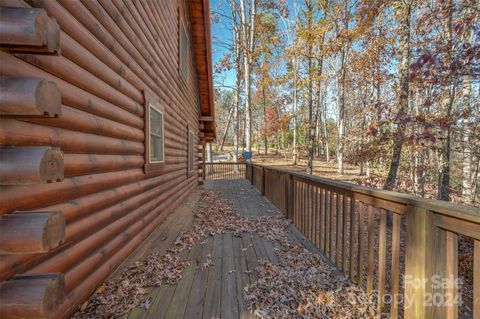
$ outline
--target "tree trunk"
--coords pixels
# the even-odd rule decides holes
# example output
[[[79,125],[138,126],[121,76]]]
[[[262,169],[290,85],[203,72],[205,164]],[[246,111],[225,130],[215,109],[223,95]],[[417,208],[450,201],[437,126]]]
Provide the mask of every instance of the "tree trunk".
[[[245,0],[240,0],[240,14],[244,53],[244,71],[245,93],[245,142],[247,151],[252,151],[252,129],[251,106],[251,67],[253,59],[253,55],[255,39],[255,32],[256,0],[251,0],[250,5],[250,19],[247,23],[246,9]]]
[[[266,110],[267,112],[266,102],[266,98],[265,87],[263,87],[262,92],[263,101],[264,119],[264,149],[264,154],[267,155],[268,153],[268,146],[267,127],[267,115]]]
[[[234,113],[235,106],[232,102],[232,105],[229,111],[227,123],[223,134],[222,135],[222,140],[220,150],[223,151],[224,145],[228,131],[231,121],[232,117]]]
[[[293,72],[293,165],[297,165],[297,145],[298,133],[297,112],[297,61],[295,57],[292,58]]]
[[[237,90],[234,96],[234,162],[238,162],[239,158],[239,118],[238,114],[239,104],[239,91]],[[234,167],[234,171],[237,172],[239,171],[239,168],[236,164]],[[237,82],[239,82],[241,77],[237,77]],[[237,83],[237,88],[241,85]]]
[[[307,99],[308,107],[308,121],[307,144],[307,173],[312,175],[313,171],[313,153],[314,149],[315,127],[315,122],[313,108],[313,82],[312,78],[313,74],[313,46],[311,37],[311,33],[313,14],[313,10],[311,2],[307,0],[308,19],[307,19],[309,36],[308,37],[307,49],[308,59],[308,95]]]
[[[338,173],[343,176],[344,172],[344,136],[346,131],[345,116],[345,109],[346,75],[347,72],[346,67],[346,62],[349,44],[349,40],[343,39],[342,40],[341,59],[340,64],[341,62],[341,75],[340,81],[337,81],[337,95],[339,90],[340,91],[338,103],[337,142],[337,155]],[[344,17],[343,24],[344,22],[344,30],[348,32],[349,26],[348,24],[349,20],[349,0],[345,0]]]
[[[451,156],[452,125],[448,125],[444,151],[442,155],[442,161],[441,180],[438,191],[437,197],[439,200],[450,201],[450,190]],[[449,0],[444,6],[442,9],[447,11],[447,17],[445,21],[445,32],[447,44],[446,53],[446,65],[450,66],[452,59],[451,52],[453,48],[453,38],[452,34],[453,30],[452,26],[453,10],[453,1]],[[451,79],[448,79],[449,81],[447,88],[447,95],[444,100],[447,116],[449,120],[451,115],[454,102],[455,90],[455,85]]]
[[[398,116],[396,121],[397,127],[397,131],[394,138],[393,152],[390,165],[389,171],[383,188],[390,190],[394,188],[400,163],[402,150],[404,139],[404,134],[406,127],[405,118],[409,108],[409,73],[410,51],[410,30],[411,8],[411,3],[406,3],[402,1],[400,7],[401,13],[400,30],[401,34],[400,43],[400,52],[401,56],[399,69],[400,73],[400,92]]]
[[[322,143],[320,137],[321,113],[321,104],[322,102],[320,97],[318,97],[317,105],[316,107],[317,113],[315,127],[316,134],[315,132],[316,139],[315,143],[316,149],[316,155],[319,156],[321,155],[322,149]]]
[[[471,202],[472,200],[472,176],[471,172],[472,162],[472,156],[470,146],[470,131],[468,118],[463,121],[463,150],[462,173],[463,173],[462,180],[462,196],[466,201]],[[465,111],[470,109],[471,85],[470,79],[469,75],[465,75],[463,81],[463,107]]]
[[[325,149],[325,153],[327,164],[330,160],[330,153],[327,128],[327,108],[326,99],[324,99],[323,102],[323,127],[323,134]]]
[[[345,88],[346,90],[345,79],[346,74],[345,65],[345,61],[346,55],[345,48],[342,48],[341,57],[341,78],[338,84],[340,93],[338,101],[338,108],[337,139],[337,157],[338,173],[342,176],[344,173],[344,145],[345,123]]]
[[[234,120],[234,132],[233,136],[234,142],[234,162],[237,162],[239,158],[239,104],[240,100],[239,96],[241,91],[241,62],[240,39],[239,28],[237,18],[237,9],[236,0],[232,0],[232,21],[233,43],[233,48],[235,64],[236,76],[236,87],[234,92],[233,101],[233,106],[234,112],[233,116]],[[236,164],[233,171],[238,172],[239,168]]]
[[[473,183],[472,178],[472,164],[473,156],[470,143],[470,138],[471,132],[468,118],[471,113],[471,102],[472,86],[470,74],[466,74],[463,76],[462,91],[462,100],[463,112],[467,114],[467,117],[463,120],[462,131],[463,152],[462,169],[462,197],[468,202],[473,202],[474,198],[472,190]],[[471,45],[474,33],[471,29],[467,36],[466,41],[470,47]]]

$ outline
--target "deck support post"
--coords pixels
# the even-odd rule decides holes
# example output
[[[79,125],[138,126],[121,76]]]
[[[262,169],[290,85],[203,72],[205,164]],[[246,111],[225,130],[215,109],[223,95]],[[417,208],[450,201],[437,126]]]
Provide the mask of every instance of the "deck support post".
[[[435,296],[439,295],[443,297],[446,291],[443,287],[438,287],[437,281],[445,282],[447,279],[447,270],[445,266],[447,263],[446,249],[447,245],[447,232],[435,226],[434,221],[434,213],[424,208],[409,206],[406,216],[407,231],[406,246],[405,273],[404,284],[405,282],[405,318],[415,318],[419,319],[436,318],[445,318],[445,305],[434,302]]]

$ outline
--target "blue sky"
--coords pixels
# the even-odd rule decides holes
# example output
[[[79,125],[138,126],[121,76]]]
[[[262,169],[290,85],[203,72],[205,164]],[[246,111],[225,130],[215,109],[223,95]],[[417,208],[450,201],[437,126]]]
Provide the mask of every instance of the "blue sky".
[[[225,48],[221,46],[226,43],[230,44],[232,40],[231,26],[230,21],[226,18],[220,17],[219,23],[212,23],[211,29],[212,35],[212,48],[213,62],[214,64],[220,59],[227,53],[230,52]],[[211,0],[211,8],[212,14],[219,12],[228,16],[231,17],[230,7],[226,0]],[[217,86],[220,82],[224,82],[225,85],[234,85],[235,79],[235,71],[231,70],[222,74],[215,74],[215,83]]]

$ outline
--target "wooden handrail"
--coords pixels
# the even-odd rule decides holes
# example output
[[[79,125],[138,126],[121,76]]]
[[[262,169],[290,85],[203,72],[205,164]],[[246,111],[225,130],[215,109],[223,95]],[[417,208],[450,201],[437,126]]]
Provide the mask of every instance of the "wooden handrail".
[[[345,191],[362,194],[378,198],[405,205],[409,205],[427,209],[443,215],[450,216],[480,224],[480,209],[476,207],[423,198],[417,197],[412,195],[386,190],[381,190],[331,179],[327,178],[309,175],[305,173],[286,170],[288,169],[279,168],[257,164],[248,163],[254,167],[261,167],[265,169],[280,172],[315,183],[333,187]]]
[[[317,246],[332,263],[360,286],[366,281],[366,289],[370,294],[376,286],[379,307],[385,306],[383,298],[389,294],[393,298],[389,305],[391,318],[398,318],[400,309],[397,295],[402,294],[407,303],[402,304],[404,318],[457,318],[459,306],[455,298],[459,293],[455,281],[458,277],[458,234],[474,239],[474,249],[473,318],[480,318],[480,208],[421,198],[396,192],[375,189],[270,166],[248,163],[246,178],[268,199],[283,212],[302,233]],[[425,301],[438,296],[443,297],[443,304],[430,304]],[[447,280],[448,287],[438,288],[437,279]],[[405,275],[404,288],[400,289],[400,275]],[[385,269],[391,266],[390,273]],[[391,223],[386,221],[390,217]],[[404,265],[399,261],[404,260]]]

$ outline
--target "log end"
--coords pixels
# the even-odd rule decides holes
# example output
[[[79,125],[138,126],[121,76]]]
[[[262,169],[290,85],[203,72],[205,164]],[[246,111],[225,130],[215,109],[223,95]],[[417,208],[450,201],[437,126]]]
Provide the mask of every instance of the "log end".
[[[49,54],[58,55],[60,51],[60,29],[58,24],[55,19],[48,17],[44,9],[36,8],[8,7],[0,7],[0,47],[3,49],[13,53],[20,52],[42,54]]]
[[[42,240],[43,250],[48,251],[61,245],[65,240],[65,230],[66,226],[65,219],[63,213],[59,212],[50,212],[47,221],[46,219],[44,230],[43,228]]]
[[[59,182],[63,181],[64,177],[64,155],[62,151],[58,148],[49,148],[44,154],[42,160],[40,164],[40,175],[42,179],[42,182],[47,183]]]
[[[0,254],[16,254],[43,253],[47,252],[57,247],[65,241],[65,221],[63,213],[59,212],[18,212],[20,213],[7,214],[0,217]]]
[[[0,116],[7,117],[58,117],[61,113],[61,95],[57,85],[53,82],[48,81],[42,78],[34,77],[0,77]]]
[[[3,319],[20,318],[48,318],[63,302],[65,298],[65,283],[63,274],[59,273],[50,273],[46,274],[18,275],[0,285],[0,316]]]

